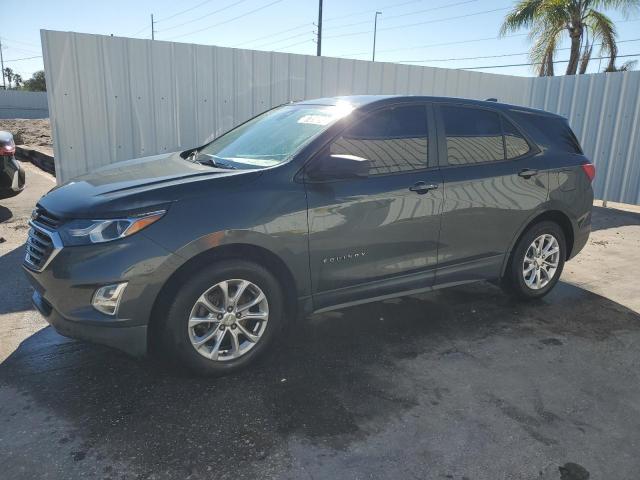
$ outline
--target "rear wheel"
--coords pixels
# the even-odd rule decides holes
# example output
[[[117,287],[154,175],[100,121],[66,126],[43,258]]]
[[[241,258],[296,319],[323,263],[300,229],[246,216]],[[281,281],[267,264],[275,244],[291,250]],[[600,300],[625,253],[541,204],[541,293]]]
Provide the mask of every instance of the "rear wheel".
[[[249,364],[267,348],[282,321],[283,309],[283,297],[280,285],[273,275],[260,265],[240,260],[229,260],[208,265],[179,288],[165,319],[163,335],[165,345],[173,356],[195,372],[208,375],[223,375],[239,369]]]
[[[560,226],[553,222],[545,221],[533,225],[523,234],[513,251],[502,282],[506,289],[520,298],[529,299],[539,298],[545,295],[555,286],[562,272],[566,256],[566,242],[564,234]]]

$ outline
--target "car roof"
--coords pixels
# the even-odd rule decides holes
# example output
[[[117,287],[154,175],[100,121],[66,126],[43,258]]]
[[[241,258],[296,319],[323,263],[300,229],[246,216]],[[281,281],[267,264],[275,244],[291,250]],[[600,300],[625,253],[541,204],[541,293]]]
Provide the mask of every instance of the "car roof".
[[[340,102],[346,102],[350,104],[355,108],[359,108],[367,106],[380,106],[385,104],[400,103],[408,103],[424,101],[428,101],[436,103],[445,102],[451,102],[464,105],[487,107],[499,110],[514,110],[562,118],[561,116],[547,111],[489,100],[483,101],[463,98],[430,96],[398,95],[352,95],[348,96],[343,96],[327,97],[305,100],[293,103],[304,105],[325,105],[330,106],[338,104]]]

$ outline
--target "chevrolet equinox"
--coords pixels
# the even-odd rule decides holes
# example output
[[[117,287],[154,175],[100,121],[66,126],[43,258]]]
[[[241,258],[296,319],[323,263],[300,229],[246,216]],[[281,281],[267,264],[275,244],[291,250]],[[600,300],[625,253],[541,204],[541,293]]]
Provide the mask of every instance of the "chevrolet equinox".
[[[33,303],[60,334],[113,346],[137,356],[151,350],[205,374],[224,374],[247,365],[266,349],[288,320],[323,311],[482,280],[494,281],[524,300],[542,297],[557,284],[565,262],[582,250],[590,233],[594,170],[564,118],[542,111],[499,103],[446,98],[390,96],[352,96],[303,101],[274,108],[251,119],[202,147],[116,163],[70,181],[42,197],[32,215],[24,262],[25,271],[34,287]]]

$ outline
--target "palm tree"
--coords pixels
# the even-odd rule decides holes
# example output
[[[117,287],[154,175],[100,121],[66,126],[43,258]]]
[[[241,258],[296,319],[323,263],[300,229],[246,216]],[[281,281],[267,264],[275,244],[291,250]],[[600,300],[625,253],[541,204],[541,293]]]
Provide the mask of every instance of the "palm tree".
[[[605,70],[605,72],[620,72],[629,71],[633,70],[636,66],[638,62],[637,60],[632,60],[624,63],[618,67],[610,65]]]
[[[616,30],[612,20],[598,9],[618,9],[626,16],[640,7],[640,0],[519,0],[506,17],[500,31],[501,35],[524,28],[530,28],[530,38],[533,42],[530,54],[533,63],[537,66],[539,76],[550,76],[554,75],[553,58],[565,32],[569,35],[571,44],[569,61],[566,72],[567,75],[575,75],[580,65],[580,73],[585,73],[595,42],[600,42],[600,51],[609,57],[609,68],[614,68],[617,54]]]

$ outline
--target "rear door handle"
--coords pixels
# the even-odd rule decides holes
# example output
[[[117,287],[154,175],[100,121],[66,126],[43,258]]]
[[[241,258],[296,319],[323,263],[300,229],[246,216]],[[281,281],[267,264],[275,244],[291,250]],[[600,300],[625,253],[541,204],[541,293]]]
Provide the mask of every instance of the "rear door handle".
[[[427,193],[431,190],[433,190],[438,189],[439,185],[437,184],[432,184],[434,183],[429,184],[423,181],[420,181],[415,184],[408,189],[421,195]]]
[[[532,177],[538,174],[538,170],[526,168],[522,170],[517,174],[520,176],[527,179]]]

